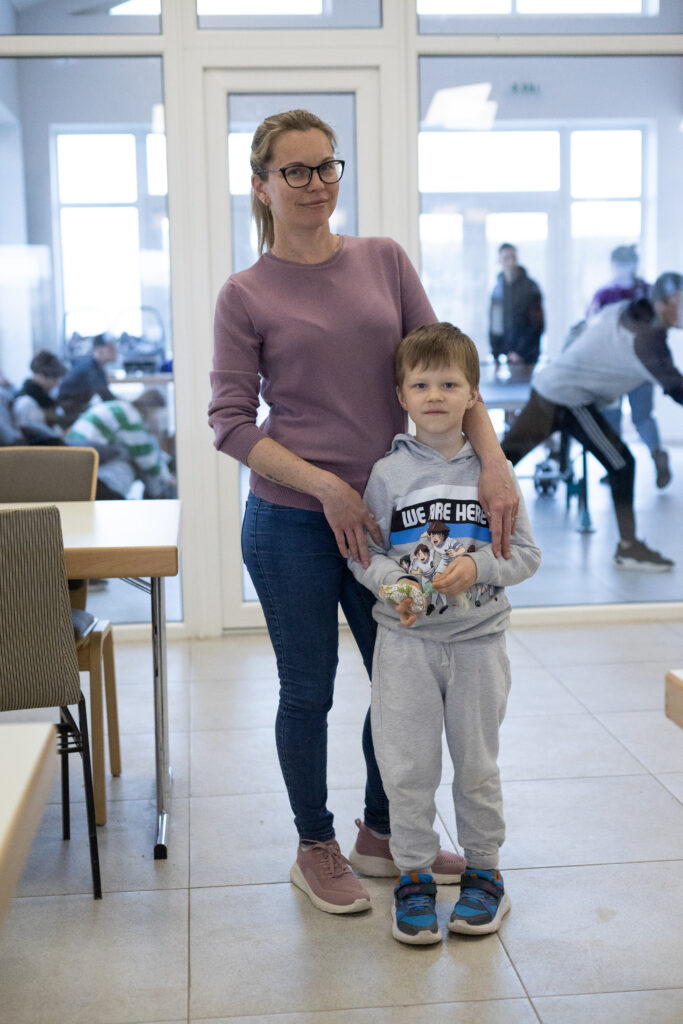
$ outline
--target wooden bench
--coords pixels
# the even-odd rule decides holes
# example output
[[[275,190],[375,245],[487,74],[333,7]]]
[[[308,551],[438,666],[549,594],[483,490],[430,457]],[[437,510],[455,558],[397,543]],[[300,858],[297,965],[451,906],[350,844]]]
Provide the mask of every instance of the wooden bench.
[[[665,694],[665,711],[667,716],[680,727],[683,728],[683,669],[670,670],[666,675]]]

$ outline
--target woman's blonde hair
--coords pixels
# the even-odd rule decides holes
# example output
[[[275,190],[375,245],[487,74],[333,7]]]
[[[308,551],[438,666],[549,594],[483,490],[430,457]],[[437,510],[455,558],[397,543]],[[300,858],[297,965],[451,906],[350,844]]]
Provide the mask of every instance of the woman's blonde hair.
[[[265,180],[264,170],[272,158],[274,148],[277,141],[284,134],[291,131],[306,131],[317,128],[326,135],[333,149],[337,147],[337,138],[333,129],[325,122],[314,114],[302,109],[295,109],[267,117],[256,130],[252,139],[250,159],[252,172],[259,175]],[[257,227],[259,252],[272,248],[274,243],[274,224],[271,210],[257,197],[256,193],[252,190],[251,205],[253,217]]]

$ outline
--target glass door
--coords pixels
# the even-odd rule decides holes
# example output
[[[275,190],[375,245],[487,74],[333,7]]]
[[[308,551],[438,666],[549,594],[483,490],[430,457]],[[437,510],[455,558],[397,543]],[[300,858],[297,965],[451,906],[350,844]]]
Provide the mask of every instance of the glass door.
[[[212,264],[212,293],[215,297],[226,277],[255,263],[258,257],[256,235],[250,215],[251,179],[249,156],[252,133],[265,117],[275,112],[297,108],[307,108],[332,125],[339,139],[338,154],[347,162],[332,226],[338,234],[381,234],[379,184],[380,156],[377,73],[374,68],[349,70],[269,71],[210,71],[206,78],[207,112],[210,122],[207,133],[214,153],[209,153],[211,221],[215,228],[211,238]],[[232,629],[263,625],[263,618],[253,587],[242,563],[240,548],[241,518],[248,490],[249,470],[228,458],[219,458],[219,493],[221,526],[221,560],[223,587],[223,627]],[[263,404],[258,414],[262,420],[268,413]]]

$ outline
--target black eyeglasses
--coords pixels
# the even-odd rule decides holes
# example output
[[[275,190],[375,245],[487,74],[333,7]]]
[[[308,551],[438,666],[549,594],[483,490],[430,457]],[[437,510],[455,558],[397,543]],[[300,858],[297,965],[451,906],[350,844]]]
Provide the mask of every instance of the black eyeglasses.
[[[294,164],[286,167],[271,169],[264,169],[257,172],[258,174],[271,173],[281,173],[289,186],[293,188],[300,188],[308,186],[311,182],[314,171],[318,173],[321,183],[330,184],[338,182],[342,176],[345,164],[345,160],[328,160],[315,167],[299,164]]]

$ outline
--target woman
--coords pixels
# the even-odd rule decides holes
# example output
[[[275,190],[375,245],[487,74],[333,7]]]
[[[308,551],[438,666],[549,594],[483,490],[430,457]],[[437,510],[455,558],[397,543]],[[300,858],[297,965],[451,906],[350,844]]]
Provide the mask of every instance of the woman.
[[[252,211],[258,228],[261,257],[254,266],[229,278],[217,298],[210,418],[217,448],[249,466],[252,472],[242,536],[243,556],[261,602],[278,663],[280,697],[276,728],[278,754],[300,840],[290,877],[320,909],[337,914],[367,909],[370,897],[339,850],[326,802],[327,714],[331,707],[338,652],[338,604],[342,609],[370,674],[374,641],[373,596],[355,581],[346,564],[348,555],[368,566],[366,531],[381,543],[381,534],[360,499],[371,468],[406,424],[393,389],[393,355],[402,336],[414,327],[437,319],[404,250],[391,240],[332,235],[328,221],[336,206],[343,162],[335,158],[336,137],[330,126],[308,111],[296,110],[268,117],[257,129],[252,140]],[[505,461],[482,403],[467,419],[467,433],[485,465],[480,493],[494,532],[494,550],[509,555],[509,534],[516,501]],[[351,859],[367,874],[396,875],[388,848],[388,806],[375,760],[368,717],[362,735],[368,774],[365,815]],[[462,859],[442,851],[435,869],[447,881],[457,881]],[[271,411],[261,428],[255,425],[260,390]]]

